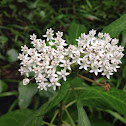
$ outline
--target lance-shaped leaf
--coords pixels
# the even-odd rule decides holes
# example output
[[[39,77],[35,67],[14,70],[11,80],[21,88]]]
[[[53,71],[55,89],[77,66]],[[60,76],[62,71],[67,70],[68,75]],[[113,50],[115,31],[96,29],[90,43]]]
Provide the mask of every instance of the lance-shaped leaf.
[[[68,36],[66,37],[67,41],[68,44],[77,45],[76,39],[78,39],[78,37],[82,34],[80,33],[85,33],[87,31],[85,26],[80,24],[78,24],[74,22],[73,21],[70,25],[70,27],[68,31]]]
[[[111,37],[117,37],[120,33],[121,32],[125,30],[126,28],[126,14],[123,15],[118,19],[113,22],[107,26],[101,31],[104,33],[109,33]]]
[[[90,122],[86,113],[84,109],[80,100],[77,101],[78,117],[78,126],[91,126]]]

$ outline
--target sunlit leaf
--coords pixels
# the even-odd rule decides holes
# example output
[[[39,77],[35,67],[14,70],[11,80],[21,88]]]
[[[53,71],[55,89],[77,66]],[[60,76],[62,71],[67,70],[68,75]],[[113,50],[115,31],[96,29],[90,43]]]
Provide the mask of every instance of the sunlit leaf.
[[[123,15],[118,19],[113,22],[107,26],[101,31],[104,33],[109,33],[111,37],[117,37],[120,33],[121,32],[125,30],[126,28],[126,14]]]
[[[21,83],[20,82],[18,87],[19,93],[19,97],[18,98],[19,102],[18,103],[20,108],[23,109],[27,108],[31,102],[32,98],[37,92],[38,91],[37,86],[36,84],[32,84],[24,85]]]

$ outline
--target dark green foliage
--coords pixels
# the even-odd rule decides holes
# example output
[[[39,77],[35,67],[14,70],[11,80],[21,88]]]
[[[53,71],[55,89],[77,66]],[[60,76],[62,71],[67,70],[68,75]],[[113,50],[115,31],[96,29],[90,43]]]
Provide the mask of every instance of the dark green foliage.
[[[10,112],[6,114],[0,118],[0,126],[21,126],[21,123],[24,122],[27,117],[31,115],[32,111],[28,109],[23,109],[25,110],[18,110],[11,112]]]
[[[38,37],[43,39],[42,36],[46,31],[46,29],[52,27],[56,31],[64,31],[64,38],[68,44],[77,44],[76,40],[83,32],[87,33],[91,29],[95,29],[99,32],[105,32],[109,33],[113,37],[120,38],[119,45],[126,47],[126,0],[103,0],[91,1],[87,0],[83,1],[79,0],[63,0],[65,1],[57,0],[10,0],[1,0],[0,3],[0,80],[0,126],[34,126],[49,125],[55,114],[58,110],[58,113],[53,123],[56,126],[58,126],[62,124],[70,126],[70,125],[89,126],[91,122],[91,126],[125,126],[126,124],[126,62],[126,56],[123,57],[121,67],[118,72],[113,75],[110,80],[105,79],[111,85],[111,89],[107,92],[102,88],[76,77],[78,66],[72,68],[72,74],[68,76],[66,82],[61,81],[62,85],[61,88],[54,92],[50,87],[47,92],[45,91],[38,91],[37,86],[34,82],[24,87],[21,82],[22,78],[18,70],[20,65],[17,57],[20,50],[21,46],[25,44],[29,47],[31,47],[29,38],[30,34],[35,33]],[[93,74],[89,74],[88,72],[82,70],[78,73],[97,81],[104,82],[100,75],[97,79]],[[67,109],[68,113],[65,111],[64,107],[68,108]],[[72,84],[74,91],[72,91],[71,84]],[[126,50],[122,53],[126,54]],[[75,93],[78,98],[76,99]]]

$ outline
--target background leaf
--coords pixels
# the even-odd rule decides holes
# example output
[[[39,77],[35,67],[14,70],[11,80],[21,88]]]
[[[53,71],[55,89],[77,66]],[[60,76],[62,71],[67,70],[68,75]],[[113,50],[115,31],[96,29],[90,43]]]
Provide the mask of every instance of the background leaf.
[[[120,33],[121,32],[125,30],[126,28],[126,14],[123,15],[118,19],[113,22],[107,26],[103,28],[105,29],[102,30],[103,33],[109,33],[112,38],[115,37],[117,37]]]
[[[2,92],[7,90],[8,88],[8,86],[4,81],[0,80],[0,93],[2,93]]]
[[[126,31],[125,29],[122,33],[122,39],[121,44],[124,48],[126,44]]]
[[[7,51],[8,59],[9,62],[14,62],[18,60],[18,58],[17,60],[18,54],[17,50],[13,49],[11,49]]]
[[[25,110],[18,110],[10,112],[6,114],[1,117],[0,118],[0,126],[20,126],[21,123],[25,121],[25,120],[32,112],[32,111],[28,109],[23,109]]]
[[[115,126],[109,122],[105,121],[105,120],[93,118],[91,121],[92,126]]]
[[[5,36],[0,36],[0,45],[1,47],[0,48],[3,48],[8,40],[9,39]]]
[[[76,39],[78,39],[78,37],[82,34],[80,33],[85,33],[87,31],[85,26],[80,24],[78,24],[74,22],[73,21],[70,25],[68,32],[67,42],[68,44],[77,45]]]
[[[31,83],[27,85],[23,85],[22,82],[18,84],[20,85],[18,87],[19,93],[19,97],[18,98],[19,102],[18,103],[20,108],[23,109],[27,108],[31,102],[33,96],[37,93],[38,89],[37,88],[37,84],[35,84]]]

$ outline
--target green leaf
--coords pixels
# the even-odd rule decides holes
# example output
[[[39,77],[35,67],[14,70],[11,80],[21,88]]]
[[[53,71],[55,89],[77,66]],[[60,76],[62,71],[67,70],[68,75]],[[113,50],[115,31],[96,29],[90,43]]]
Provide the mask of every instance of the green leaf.
[[[26,109],[24,110],[18,110],[10,112],[0,117],[0,126],[20,126],[21,123],[25,121],[25,119],[33,112],[30,110]]]
[[[125,29],[122,33],[122,38],[121,45],[124,46],[126,45],[126,31]]]
[[[4,36],[0,36],[0,44],[2,48],[3,48],[6,43],[8,40],[8,38]]]
[[[18,58],[17,60],[18,54],[17,50],[13,49],[11,49],[7,51],[8,59],[9,62],[14,62],[18,60]]]
[[[113,126],[113,124],[111,124],[111,123],[104,120],[100,119],[93,118],[91,121],[92,126]]]
[[[74,22],[72,22],[68,31],[67,43],[69,44],[76,45],[77,45],[76,39],[78,39],[78,38],[81,34],[82,33],[86,32],[87,31],[85,26],[80,24],[78,24]]]
[[[2,93],[2,92],[7,90],[8,88],[8,86],[4,81],[0,80],[0,93]]]
[[[79,90],[77,91],[76,91],[78,95],[81,100],[82,102],[83,100],[83,105],[87,106],[98,107],[103,109],[110,108],[115,110],[121,114],[125,115],[126,117],[126,93],[123,91],[118,89],[112,88],[107,92],[101,87],[86,87],[82,88],[78,88]],[[77,88],[75,89],[77,90]]]
[[[77,119],[78,113],[76,104],[74,104],[69,107],[67,109],[72,119],[73,120],[75,121],[73,122],[77,122],[78,118]],[[70,123],[70,119],[69,119],[67,114],[66,113],[65,111],[63,114],[63,120],[67,122],[68,123]]]
[[[111,110],[104,110],[113,116],[117,119],[124,123],[125,125],[126,123],[126,118],[123,117],[118,113]]]
[[[112,38],[115,37],[117,37],[120,33],[121,32],[125,30],[126,28],[126,14],[123,15],[118,19],[113,22],[109,25],[105,27],[102,31],[104,33],[109,33]]]
[[[57,92],[53,90],[53,88],[52,87],[48,87],[48,91],[43,90],[39,91],[39,95],[43,97],[47,97],[50,98],[56,94]]]
[[[124,66],[123,69],[123,73],[122,77],[125,78],[126,76],[126,66]]]
[[[78,126],[91,126],[90,122],[86,113],[84,109],[80,100],[77,101],[78,117]]]
[[[70,86],[69,81],[65,81],[67,82],[63,83],[60,89],[57,94],[53,97],[51,97],[53,98],[49,100],[51,101],[49,101],[44,104],[34,113],[28,118],[26,120],[21,126],[27,126],[34,123],[35,125],[36,126],[40,126],[42,121],[43,116],[48,112],[54,107],[59,104],[59,103],[66,95]]]
[[[32,83],[31,83],[27,85],[23,85],[22,83],[23,82],[19,83],[18,90],[19,90],[19,94],[18,101],[19,99],[18,103],[20,108],[23,109],[27,108],[31,102],[32,98],[37,92],[38,88],[37,90],[37,85]]]

